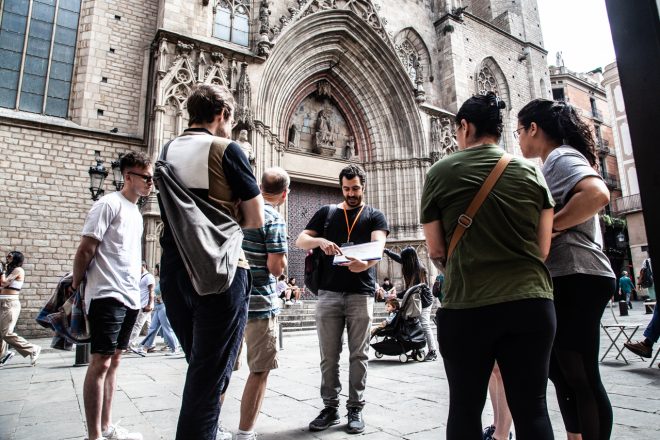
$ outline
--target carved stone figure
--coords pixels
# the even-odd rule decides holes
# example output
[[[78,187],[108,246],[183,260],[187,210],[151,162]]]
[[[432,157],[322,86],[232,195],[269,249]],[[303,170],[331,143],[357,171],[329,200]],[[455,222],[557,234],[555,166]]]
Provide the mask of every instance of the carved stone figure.
[[[343,152],[343,158],[347,160],[351,159],[352,156],[354,152],[355,146],[355,141],[353,136],[350,136],[348,139]]]
[[[298,149],[299,147],[299,131],[298,127],[294,122],[290,127],[288,133],[288,145],[289,149]]]
[[[259,34],[268,34],[270,28],[269,21],[269,17],[271,13],[268,7],[268,0],[262,0],[260,7],[259,14],[260,27]]]
[[[255,157],[252,146],[248,141],[248,131],[244,129],[239,131],[238,143],[248,159],[253,168],[255,164]]]
[[[566,66],[564,64],[563,55],[561,51],[557,51],[559,52],[556,52],[556,67],[562,67]]]
[[[331,114],[328,109],[321,109],[318,113],[315,126],[316,130],[315,135],[315,139],[314,152],[326,155],[334,155],[334,140],[332,134],[333,133],[332,129]]]
[[[322,80],[318,82],[318,86],[317,91],[319,97],[324,97],[331,98],[332,96],[331,86],[329,82],[326,80]]]

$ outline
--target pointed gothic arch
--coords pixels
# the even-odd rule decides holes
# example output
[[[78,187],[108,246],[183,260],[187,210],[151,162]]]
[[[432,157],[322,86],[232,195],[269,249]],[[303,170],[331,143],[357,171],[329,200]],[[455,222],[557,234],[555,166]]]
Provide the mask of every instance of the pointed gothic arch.
[[[265,66],[256,101],[264,104],[256,109],[255,119],[263,123],[282,145],[285,141],[290,115],[297,104],[315,90],[319,80],[324,79],[330,83],[339,105],[354,133],[356,145],[361,161],[387,160],[402,156],[400,149],[405,151],[407,157],[423,157],[426,145],[421,119],[415,102],[410,80],[402,68],[396,53],[382,37],[350,10],[329,9],[320,11],[298,20],[287,28],[280,36]]]
[[[399,58],[410,78],[415,84],[418,79],[424,82],[433,81],[433,73],[430,53],[425,43],[417,31],[412,26],[401,30],[394,38],[394,42]]]
[[[509,110],[511,107],[511,100],[508,83],[502,70],[493,57],[488,57],[483,59],[479,66],[476,76],[476,92],[479,94],[484,94],[489,91],[495,92],[506,104]]]
[[[512,152],[514,140],[512,138],[511,112],[512,106],[510,91],[506,77],[498,64],[493,57],[487,57],[482,60],[475,76],[475,86],[477,94],[485,94],[490,91],[494,92],[500,99],[506,103],[506,107],[503,111],[503,124],[504,128],[500,142],[500,145],[507,151]]]

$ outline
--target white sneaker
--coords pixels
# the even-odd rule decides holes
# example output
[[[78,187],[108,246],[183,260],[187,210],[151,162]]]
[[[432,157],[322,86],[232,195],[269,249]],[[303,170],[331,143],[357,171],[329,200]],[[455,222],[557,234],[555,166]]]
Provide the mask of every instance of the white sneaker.
[[[231,432],[230,432],[220,423],[219,422],[218,429],[216,436],[216,440],[232,440],[233,437]]]
[[[181,353],[180,352],[179,350],[175,350],[173,351],[167,351],[169,352],[165,353],[165,356],[177,356]]]
[[[286,302],[285,300],[285,305],[290,305],[293,303],[289,300],[287,300]]]
[[[117,423],[113,425],[110,425],[106,431],[102,433],[104,439],[111,440],[143,440],[143,437],[141,433],[134,432],[130,432],[126,429],[121,426]]]
[[[35,366],[37,362],[37,360],[39,356],[41,351],[41,347],[39,346],[35,346],[35,350],[30,354],[31,364],[33,366]]]
[[[252,432],[248,434],[244,434],[238,433],[236,437],[236,440],[257,440],[258,437],[257,436],[256,432]]]

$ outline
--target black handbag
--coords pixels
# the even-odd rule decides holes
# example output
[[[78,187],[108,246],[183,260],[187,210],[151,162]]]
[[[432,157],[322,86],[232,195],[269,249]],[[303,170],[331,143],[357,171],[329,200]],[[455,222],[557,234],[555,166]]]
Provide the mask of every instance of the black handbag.
[[[319,246],[309,251],[305,259],[304,282],[305,288],[310,291],[317,296],[322,277],[322,270],[325,254]],[[328,212],[324,224],[322,237],[325,237],[328,226],[332,216],[336,210],[336,205],[328,205]]]

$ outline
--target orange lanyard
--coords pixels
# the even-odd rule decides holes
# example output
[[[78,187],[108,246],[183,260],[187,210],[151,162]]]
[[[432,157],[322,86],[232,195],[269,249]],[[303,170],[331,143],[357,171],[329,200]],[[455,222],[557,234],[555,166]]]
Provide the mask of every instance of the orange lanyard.
[[[346,223],[348,234],[347,238],[347,242],[350,242],[350,237],[353,230],[365,206],[366,205],[363,205],[357,215],[353,222],[352,226],[349,226],[349,222],[347,214],[345,207],[343,208],[345,216]]]

